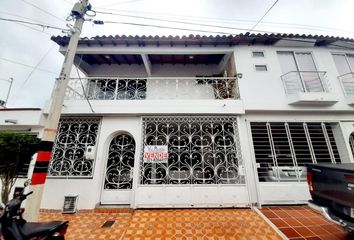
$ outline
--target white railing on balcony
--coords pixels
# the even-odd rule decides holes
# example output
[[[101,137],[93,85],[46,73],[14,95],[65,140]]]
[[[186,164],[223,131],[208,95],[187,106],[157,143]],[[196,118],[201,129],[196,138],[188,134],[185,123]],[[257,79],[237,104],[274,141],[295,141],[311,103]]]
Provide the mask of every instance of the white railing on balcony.
[[[324,79],[326,72],[322,71],[291,71],[287,73],[281,76],[281,77],[285,90],[287,94],[295,94],[298,92],[328,92],[328,87],[324,81]]]
[[[354,74],[353,72],[349,72],[351,73],[344,74],[338,77],[339,80],[342,86],[344,92],[346,96],[354,96]]]
[[[184,78],[160,77],[139,78],[123,77],[93,77],[89,78],[71,78],[66,92],[66,100],[83,100],[86,98],[90,100],[122,100],[167,99],[240,99],[238,84],[236,78],[220,77],[216,77],[210,78],[206,77]]]

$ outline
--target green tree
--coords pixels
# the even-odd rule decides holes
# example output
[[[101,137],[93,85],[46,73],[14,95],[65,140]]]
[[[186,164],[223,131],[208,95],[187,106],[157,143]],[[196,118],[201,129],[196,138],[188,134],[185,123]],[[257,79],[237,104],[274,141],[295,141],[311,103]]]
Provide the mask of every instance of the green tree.
[[[1,194],[1,198],[2,202],[6,203],[12,188],[17,180],[18,175],[20,171],[25,165],[30,163],[32,156],[37,152],[40,141],[41,140],[32,135],[25,134],[19,133],[12,131],[0,131],[0,177],[2,184]]]

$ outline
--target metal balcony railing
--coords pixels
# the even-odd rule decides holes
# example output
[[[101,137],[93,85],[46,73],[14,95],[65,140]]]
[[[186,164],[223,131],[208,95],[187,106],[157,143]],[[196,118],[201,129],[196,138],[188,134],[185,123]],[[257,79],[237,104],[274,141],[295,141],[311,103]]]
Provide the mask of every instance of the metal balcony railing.
[[[338,77],[339,80],[342,86],[344,92],[346,96],[354,96],[354,74],[353,72],[349,72],[351,73],[344,74]]]
[[[287,73],[281,76],[281,77],[285,90],[287,94],[295,94],[298,92],[328,92],[328,88],[324,81],[323,82],[326,72],[322,71],[291,71]]]
[[[236,78],[222,77],[215,77],[211,78],[207,77],[182,78],[162,77],[136,78],[112,77],[96,77],[92,78],[70,78],[66,94],[66,100],[83,100],[86,98],[90,100],[127,100],[172,99],[240,99],[238,83]]]

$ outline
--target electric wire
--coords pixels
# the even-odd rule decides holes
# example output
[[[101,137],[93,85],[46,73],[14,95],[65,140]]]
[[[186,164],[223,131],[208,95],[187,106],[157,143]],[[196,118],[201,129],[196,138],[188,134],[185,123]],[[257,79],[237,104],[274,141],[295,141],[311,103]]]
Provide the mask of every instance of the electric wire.
[[[21,85],[20,88],[21,89],[23,88],[32,75],[38,68],[38,67],[48,55],[56,45],[56,43],[53,43],[46,53],[45,53],[34,67],[24,81]]]
[[[240,22],[251,23],[256,22],[252,20],[236,19],[220,18],[216,18],[197,16],[183,15],[171,14],[167,14],[169,15],[153,12],[138,11],[128,10],[114,10],[106,8],[97,7],[98,9],[109,10],[112,12],[99,12],[102,14],[108,14],[121,16],[118,13],[124,12],[129,13],[133,13],[165,16],[170,19],[173,15],[175,19],[190,20],[194,20],[199,21],[201,20],[205,22],[211,22],[224,23],[228,24]],[[300,29],[313,30],[325,31],[327,32],[332,31],[352,33],[353,34],[354,32],[342,29],[326,27],[311,25],[297,24],[273,22],[265,21],[261,23],[264,24],[278,25],[277,27],[288,27]],[[158,18],[155,20],[166,21],[165,19]],[[198,23],[191,22],[186,23],[193,25]],[[137,16],[135,15],[134,17],[142,17],[141,15]],[[229,28],[226,26],[221,26],[224,28]],[[214,27],[219,27],[218,25]]]
[[[32,25],[39,26],[45,29],[45,28],[49,28],[63,31],[67,31],[67,29],[62,28],[50,25],[48,25],[32,22],[25,21],[21,20],[5,18],[0,17],[0,20],[5,21],[19,23],[27,24]]]
[[[23,66],[30,68],[35,68],[35,66],[29,65],[19,62],[12,60],[6,58],[0,57],[0,61],[1,60],[15,64]],[[58,75],[58,73],[48,70],[40,68],[37,68],[37,70],[49,73],[56,75]]]
[[[32,3],[28,2],[24,0],[20,0],[23,2],[43,12],[57,19],[58,20],[62,21],[62,22],[66,23],[66,21],[59,17],[51,13],[46,10],[43,9]]]
[[[184,21],[174,20],[167,20],[157,18],[149,17],[138,16],[126,14],[118,14],[110,13],[106,12],[96,11],[97,13],[106,14],[118,15],[121,16],[138,18],[148,20],[154,20],[167,22],[174,23],[187,24],[199,26],[208,27],[221,28],[235,30],[249,31],[249,29],[248,28],[244,28],[228,27],[217,25],[204,24],[200,23],[192,23]],[[256,32],[263,32],[268,33],[271,31],[257,30],[253,30]],[[210,31],[206,31],[202,30],[205,32],[211,32],[216,33],[218,32]],[[106,23],[110,23],[110,21],[106,21]],[[189,29],[181,29],[184,30],[191,30]],[[195,30],[198,31],[203,31],[201,30]],[[227,33],[225,34],[229,34],[231,33]]]
[[[94,111],[92,106],[85,92],[84,86],[82,82],[81,77],[79,72],[78,67],[80,67],[82,61],[83,55],[81,55],[80,60],[77,67],[75,64],[76,71],[79,78],[80,83],[82,88],[83,94],[88,103],[92,113],[95,113],[95,111]]]
[[[125,22],[107,21],[103,21],[103,23],[114,24],[132,25],[136,26],[151,27],[166,29],[180,30],[189,31],[199,32],[219,34],[234,35],[236,34],[234,33],[217,31],[212,31],[196,29],[184,28],[176,27],[172,27],[164,26],[160,25],[146,24],[131,22]],[[97,21],[93,21],[94,23]]]
[[[278,2],[280,0],[276,0],[272,5],[264,14],[257,22],[249,31],[253,31],[257,26],[263,19],[271,10]]]

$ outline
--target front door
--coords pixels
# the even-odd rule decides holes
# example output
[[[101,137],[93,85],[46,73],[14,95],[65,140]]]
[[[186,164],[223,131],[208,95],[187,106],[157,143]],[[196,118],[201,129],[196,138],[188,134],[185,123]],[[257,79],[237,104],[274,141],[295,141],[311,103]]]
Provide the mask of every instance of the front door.
[[[135,154],[135,142],[132,136],[128,134],[119,134],[111,141],[108,152],[108,157],[106,166],[104,183],[103,190],[101,197],[101,204],[130,204],[132,191],[133,179],[133,173]]]

